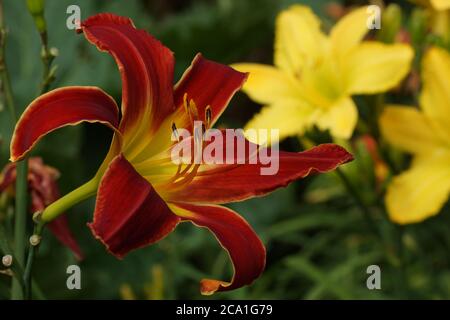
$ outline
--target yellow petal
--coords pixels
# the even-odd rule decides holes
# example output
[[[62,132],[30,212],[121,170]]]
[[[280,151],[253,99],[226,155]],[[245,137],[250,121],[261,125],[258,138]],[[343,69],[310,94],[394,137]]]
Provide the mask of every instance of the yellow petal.
[[[331,134],[333,137],[346,139],[350,138],[353,132],[357,122],[358,116],[357,109],[353,101],[350,97],[342,98],[329,109],[318,118],[317,123],[318,127],[323,130],[329,129]]]
[[[326,38],[320,29],[320,20],[317,18],[309,7],[298,5],[293,5],[288,9],[281,12],[278,16],[276,22],[275,53],[274,55],[275,65],[293,75],[298,74],[305,64],[312,64],[322,56],[326,43]]]
[[[391,105],[386,107],[380,118],[380,128],[383,135],[390,143],[403,150],[417,154],[425,154],[433,152],[437,149],[444,146],[443,142],[439,138],[433,131],[429,121],[420,111],[412,107],[395,105]]]
[[[367,26],[368,18],[370,20],[371,14],[367,12],[367,6],[354,10],[339,20],[337,24],[332,29],[330,35],[331,45],[335,53],[339,55],[343,55],[347,53],[352,49],[359,44],[369,30]]]
[[[438,11],[450,9],[450,0],[430,0],[431,4],[435,10],[440,10]]]
[[[389,215],[392,221],[402,224],[418,222],[430,217],[436,215],[447,201],[450,193],[450,153],[437,155],[432,158],[428,157],[420,161],[414,161],[411,169],[395,177],[388,188],[385,200]]]
[[[430,18],[430,22],[432,33],[433,33],[439,36],[445,41],[449,41],[450,39],[450,10],[445,10],[441,11],[435,11],[431,12]]]
[[[302,97],[300,96],[301,89],[297,80],[289,75],[274,67],[260,64],[244,63],[232,64],[233,69],[243,72],[250,72],[249,77],[242,90],[245,92],[255,101],[262,104],[271,104],[283,100],[297,100]]]
[[[348,54],[344,63],[343,68],[348,92],[354,94],[368,94],[381,92],[390,89],[399,84],[409,71],[413,55],[413,51],[410,46],[402,44],[387,45],[377,42],[364,42]]]
[[[424,58],[422,67],[423,87],[420,99],[420,105],[426,115],[430,120],[433,127],[440,136],[450,145],[450,54],[443,49],[434,47],[427,52]]]
[[[256,130],[261,129],[279,129],[279,139],[280,141],[287,137],[303,133],[315,109],[313,109],[301,101],[293,102],[287,103],[281,103],[279,102],[273,105],[263,107],[260,113],[256,114],[245,126],[245,130],[254,129]],[[247,135],[247,138],[254,143],[258,143],[252,135]]]

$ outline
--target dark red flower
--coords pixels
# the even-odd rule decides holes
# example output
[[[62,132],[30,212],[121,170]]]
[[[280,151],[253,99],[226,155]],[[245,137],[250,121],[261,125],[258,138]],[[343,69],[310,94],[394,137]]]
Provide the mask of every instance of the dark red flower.
[[[32,214],[39,211],[43,211],[46,207],[61,197],[60,196],[57,180],[59,177],[59,173],[56,169],[44,164],[41,158],[34,157],[29,159],[28,184],[31,197],[30,213]],[[77,259],[83,259],[83,254],[71,232],[69,226],[67,216],[63,215],[54,220],[47,225],[58,240],[73,251]],[[16,163],[11,163],[4,168],[0,179],[0,193],[4,192],[8,189],[14,190],[14,186],[16,181]]]

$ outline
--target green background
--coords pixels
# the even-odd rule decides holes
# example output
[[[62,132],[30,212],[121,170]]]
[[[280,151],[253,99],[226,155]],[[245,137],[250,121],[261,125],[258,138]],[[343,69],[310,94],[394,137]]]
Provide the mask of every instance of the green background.
[[[349,175],[372,211],[374,221],[382,236],[375,235],[335,174],[327,174],[298,181],[265,197],[230,205],[248,220],[267,246],[267,267],[263,275],[251,286],[205,298],[199,294],[199,280],[204,277],[229,278],[232,270],[228,257],[211,234],[190,224],[183,224],[173,233],[156,245],[135,251],[121,261],[108,254],[89,232],[86,223],[91,221],[94,203],[93,199],[71,209],[68,213],[72,228],[86,256],[80,263],[47,232],[36,263],[35,277],[46,298],[77,299],[121,299],[120,288],[125,284],[129,285],[137,298],[237,299],[321,299],[450,298],[450,218],[448,204],[441,214],[420,224],[402,227],[391,224],[381,208],[382,195],[376,191],[372,163],[366,152],[355,144],[356,162],[347,168]],[[235,0],[199,1],[189,0],[129,1],[47,0],[45,13],[48,25],[49,44],[60,51],[54,63],[58,65],[57,76],[52,88],[69,85],[94,85],[100,87],[120,101],[121,84],[117,67],[110,56],[99,52],[80,35],[66,28],[66,6],[73,4],[80,5],[82,19],[99,12],[112,12],[132,18],[136,26],[149,31],[175,52],[177,80],[197,52],[202,52],[205,57],[225,64],[242,61],[253,61],[271,64],[273,54],[274,20],[279,11],[293,3],[303,3],[311,6],[324,20],[325,30],[333,24],[324,14],[325,5],[330,1],[257,0],[247,1]],[[92,177],[107,151],[112,133],[101,126],[81,125],[60,130],[47,136],[34,152],[61,172],[60,185],[63,195]],[[7,42],[7,62],[10,69],[16,101],[21,110],[36,97],[41,79],[40,48],[39,36],[23,1],[5,0],[4,5],[9,34]],[[241,93],[237,93],[219,124],[229,127],[242,127],[260,107]],[[0,167],[7,163],[9,138],[12,130],[7,110],[0,112],[1,143]],[[382,273],[382,290],[367,290],[366,285],[366,268],[373,263],[379,265]],[[82,271],[82,290],[66,289],[66,267],[78,263]],[[0,298],[9,297],[9,280],[0,274]],[[298,151],[301,147],[296,139],[289,139],[282,144],[284,150]],[[407,3],[398,1],[407,14],[412,7]],[[399,97],[405,102],[411,102],[405,97]]]

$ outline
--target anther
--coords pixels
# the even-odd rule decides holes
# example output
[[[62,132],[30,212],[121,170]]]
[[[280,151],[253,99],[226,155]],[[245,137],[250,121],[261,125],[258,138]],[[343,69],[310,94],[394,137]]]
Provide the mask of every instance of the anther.
[[[198,130],[199,129],[194,129],[194,141],[196,146],[198,147],[202,147],[203,135],[205,131],[205,127],[203,123],[202,124],[202,131]]]
[[[193,115],[194,119],[195,120],[199,120],[198,110],[196,105],[193,99],[192,98],[189,102],[189,108]]]
[[[187,97],[187,93],[186,92],[183,96],[183,105],[185,108],[185,110],[188,114],[189,112]]]
[[[172,130],[173,134],[177,141],[180,141],[178,131],[176,126],[175,123],[172,123]]]
[[[205,115],[206,125],[209,129],[211,123],[212,113],[211,115],[211,110],[210,106],[207,106],[205,110]]]

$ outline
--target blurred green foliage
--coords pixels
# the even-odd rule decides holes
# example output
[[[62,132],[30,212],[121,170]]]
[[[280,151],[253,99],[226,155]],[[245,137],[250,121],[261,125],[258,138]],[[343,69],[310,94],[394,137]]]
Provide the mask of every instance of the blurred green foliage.
[[[371,209],[378,233],[374,233],[336,175],[330,174],[308,178],[265,197],[230,205],[248,220],[262,238],[268,249],[266,272],[251,286],[206,298],[300,299],[450,298],[450,211],[448,205],[443,213],[420,224],[401,227],[391,224],[379,206],[383,197],[375,192],[374,164],[364,148],[354,144],[357,160],[345,169]],[[82,19],[99,12],[112,12],[132,18],[137,26],[148,30],[176,53],[176,79],[180,76],[197,52],[201,52],[208,58],[224,63],[243,61],[271,62],[273,52],[274,18],[281,9],[293,3],[310,4],[318,14],[325,18],[325,26],[329,26],[331,19],[324,16],[325,5],[331,1],[257,0],[253,1],[227,0],[196,1],[192,0],[104,1],[74,0],[47,0],[45,13],[48,25],[50,46],[58,48],[59,54],[55,61],[58,68],[54,87],[70,85],[94,85],[102,88],[120,101],[121,84],[118,71],[111,57],[98,51],[81,36],[66,28],[66,7],[71,4],[80,5]],[[101,244],[92,237],[85,224],[92,218],[94,199],[71,209],[68,218],[87,258],[80,264],[82,272],[82,290],[69,291],[66,287],[66,267],[76,262],[69,251],[63,247],[47,232],[35,268],[36,280],[47,298],[77,299],[98,298],[120,298],[121,287],[126,283],[137,298],[149,297],[145,288],[158,287],[161,292],[150,297],[177,298],[200,298],[198,281],[204,277],[228,278],[232,273],[228,257],[211,234],[190,224],[183,224],[172,234],[156,245],[133,252],[122,261],[117,260],[106,252]],[[47,163],[59,169],[62,174],[60,181],[62,193],[72,190],[92,176],[106,153],[112,133],[100,126],[87,125],[63,129],[46,137],[34,153],[43,157]],[[39,37],[24,1],[6,0],[4,4],[9,33],[7,41],[7,58],[17,104],[22,110],[37,94],[41,78],[40,49]],[[221,121],[222,126],[240,127],[260,108],[238,93]],[[0,114],[1,153],[0,165],[6,164],[9,154],[7,142],[12,130],[8,113],[3,110]],[[366,285],[366,267],[372,264],[380,265],[382,273],[382,290],[367,290]],[[9,294],[9,280],[0,275],[0,297],[7,298]],[[299,150],[298,141],[288,140],[283,145],[284,149]],[[360,103],[362,116],[369,108]],[[409,10],[409,6],[399,0],[403,10]],[[156,265],[162,272],[151,272]],[[401,164],[408,160],[400,158]]]

